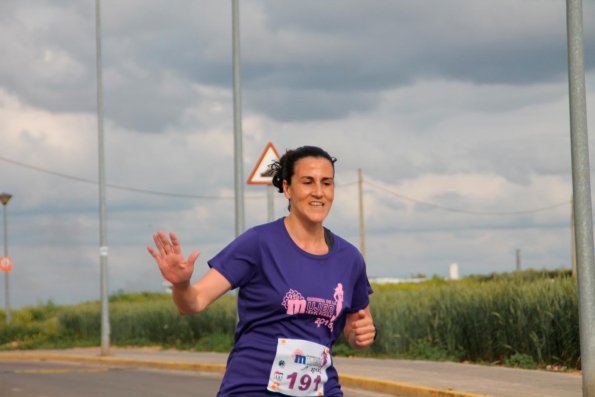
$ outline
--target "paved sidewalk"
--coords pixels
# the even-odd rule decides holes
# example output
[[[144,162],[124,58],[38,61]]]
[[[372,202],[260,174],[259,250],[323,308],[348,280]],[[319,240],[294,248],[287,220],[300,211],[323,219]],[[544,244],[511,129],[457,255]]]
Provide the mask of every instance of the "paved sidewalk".
[[[505,397],[582,397],[582,379],[579,373],[562,373],[534,370],[527,370],[454,363],[419,361],[335,357],[334,362],[340,375],[341,383],[347,387],[371,390],[403,397],[410,396],[474,397],[482,396]],[[102,357],[98,348],[83,349],[48,350],[0,352],[0,360],[39,360],[92,362],[105,364],[215,372],[224,372],[227,354],[215,353],[205,353],[139,348],[124,349],[112,348],[110,356]]]

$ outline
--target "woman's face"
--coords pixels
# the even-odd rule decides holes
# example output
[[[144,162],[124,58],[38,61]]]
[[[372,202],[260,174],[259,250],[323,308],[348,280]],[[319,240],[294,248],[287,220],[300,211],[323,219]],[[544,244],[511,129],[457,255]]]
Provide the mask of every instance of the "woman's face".
[[[294,164],[294,173],[291,179],[291,186],[283,182],[284,193],[291,205],[291,214],[295,215],[301,220],[310,223],[322,223],[328,214],[330,210],[334,197],[334,170],[332,164],[328,159],[320,157],[303,157]]]

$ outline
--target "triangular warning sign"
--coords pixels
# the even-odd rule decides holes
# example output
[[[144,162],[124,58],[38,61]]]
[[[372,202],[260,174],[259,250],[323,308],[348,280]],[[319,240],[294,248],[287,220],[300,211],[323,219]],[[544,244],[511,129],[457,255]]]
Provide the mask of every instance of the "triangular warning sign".
[[[273,162],[273,161],[281,159],[277,151],[271,142],[269,142],[266,147],[260,158],[247,181],[247,184],[256,184],[254,185],[263,184],[268,185],[272,184],[272,179],[273,175],[269,167]]]

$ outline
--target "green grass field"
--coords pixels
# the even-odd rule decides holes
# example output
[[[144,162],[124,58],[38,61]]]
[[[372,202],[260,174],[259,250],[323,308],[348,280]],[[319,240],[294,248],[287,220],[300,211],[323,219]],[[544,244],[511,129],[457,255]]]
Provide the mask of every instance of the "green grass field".
[[[565,271],[523,272],[470,277],[457,281],[446,281],[436,278],[417,284],[374,285],[375,292],[371,297],[371,308],[379,333],[376,343],[364,352],[350,350],[342,338],[335,346],[334,354],[417,359],[462,361],[532,368],[555,365],[573,369],[580,368],[580,356],[576,281]],[[180,317],[168,294],[154,293],[129,294],[119,293],[110,298],[111,343],[116,346],[135,346],[158,345],[170,348],[227,352],[231,349],[236,318],[234,295],[226,295],[199,315]],[[61,306],[49,303],[15,310],[9,327],[0,313],[0,349],[61,348],[79,346],[98,346],[100,342],[100,303],[92,302]]]

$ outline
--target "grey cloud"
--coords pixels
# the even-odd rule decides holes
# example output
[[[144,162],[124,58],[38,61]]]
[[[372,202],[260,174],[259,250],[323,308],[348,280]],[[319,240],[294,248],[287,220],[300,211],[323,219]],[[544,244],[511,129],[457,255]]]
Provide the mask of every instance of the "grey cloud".
[[[378,98],[374,95],[370,95],[361,93],[357,94],[335,93],[326,91],[306,90],[283,91],[265,90],[259,90],[246,95],[248,109],[268,114],[273,120],[298,122],[309,120],[319,120],[343,118],[353,112],[366,112],[376,105]]]
[[[102,47],[106,117],[126,127],[146,131],[160,131],[168,125],[175,124],[185,109],[197,100],[192,91],[192,82],[202,80],[207,84],[220,84],[225,79],[221,62],[215,58],[213,62],[202,62],[202,54],[209,49],[211,38],[198,34],[192,25],[191,14],[185,12],[184,7],[165,7],[163,2],[137,3],[134,8],[103,2],[103,15]],[[21,8],[10,2],[2,7],[4,23],[0,33],[14,39],[1,41],[0,45],[6,61],[0,67],[0,84],[27,104],[57,112],[96,112],[96,96],[95,9],[91,6],[83,7],[81,3],[73,2],[59,8],[48,2],[29,4]],[[126,14],[130,19],[123,19]]]
[[[444,78],[486,84],[501,83],[526,85],[537,82],[565,80],[566,53],[564,8],[558,3],[529,2],[484,2],[476,4],[454,0],[449,2],[431,1],[424,2],[346,1],[283,3],[260,1],[241,3],[242,61],[242,82],[248,98],[256,98],[254,103],[246,101],[244,106],[278,120],[317,120],[338,118],[355,110],[368,110],[378,100],[373,98],[388,89],[408,85],[423,78]],[[231,88],[231,25],[230,5],[219,2],[195,2],[178,0],[167,4],[155,1],[103,2],[103,53],[106,117],[128,128],[156,133],[177,122],[184,110],[199,100],[190,88],[193,84]],[[58,9],[46,0],[21,9],[11,2],[3,6],[5,24],[1,33],[16,39],[1,44],[8,60],[0,70],[2,84],[27,102],[55,112],[94,112],[96,107],[94,7],[72,1]],[[595,53],[592,25],[595,21],[589,12],[593,5],[585,4],[586,55]],[[273,105],[259,99],[272,91],[285,98]],[[309,89],[312,105],[295,106]],[[335,102],[324,107],[315,99],[318,95]],[[348,99],[361,91],[366,93],[366,100]],[[593,68],[595,59],[587,57],[587,68]]]
[[[485,2],[471,6],[466,2],[455,0],[448,2],[433,1],[425,2],[344,1],[285,3],[262,1],[241,3],[242,55],[242,81],[247,97],[259,98],[274,90],[287,99],[266,107],[262,101],[246,102],[244,106],[278,120],[314,120],[338,118],[361,106],[366,109],[377,101],[372,97],[387,89],[407,85],[420,78],[445,78],[482,83],[530,84],[539,81],[557,81],[565,79],[566,53],[564,9],[558,3],[528,2]],[[156,0],[147,2],[103,3],[103,49],[106,116],[126,127],[155,133],[177,122],[184,110],[200,99],[195,97],[190,88],[194,84],[231,88],[231,62],[230,5],[217,2],[176,1],[168,4]],[[24,11],[11,2],[5,7],[3,34],[16,38],[1,44],[9,62],[0,71],[1,83],[29,103],[54,111],[94,112],[96,107],[94,9],[87,4],[68,2],[68,7],[56,8],[47,1],[30,5]],[[335,104],[320,106],[294,106],[301,101],[300,93],[308,90],[312,98],[322,93]],[[595,7],[586,3],[584,14],[587,36],[595,19]],[[587,67],[594,68],[595,41],[586,39]],[[363,95],[365,100],[344,99]]]
[[[141,76],[128,74],[120,79],[119,83],[106,82],[105,99],[105,115],[119,124],[123,127],[144,132],[159,132],[169,125],[176,125],[185,109],[199,99],[187,82],[173,81],[159,73],[151,72],[147,75]]]
[[[339,70],[342,61],[349,65],[365,65],[367,70],[374,70],[374,65],[379,65],[378,71],[385,84],[393,86],[423,75],[443,76],[486,83],[497,82],[530,83],[542,78],[555,79],[566,71],[566,30],[563,4],[551,2],[484,2],[471,4],[461,1],[388,2],[382,1],[361,2],[347,1],[328,2],[300,2],[299,6],[292,7],[272,2],[266,2],[271,36],[289,29],[305,36],[315,30],[322,37],[330,34],[338,44],[351,43],[350,51],[337,52],[332,50],[332,41],[322,41],[329,45],[328,56],[336,62]],[[586,27],[595,19],[595,8],[587,5],[584,13]],[[586,54],[595,48],[595,42],[586,39]],[[323,57],[308,59],[315,65],[329,61]],[[587,39],[591,28],[586,28]]]
[[[64,2],[63,7],[57,8],[47,2],[29,3],[15,7],[16,1],[2,3],[1,16],[2,25],[0,32],[3,36],[12,38],[0,41],[0,49],[4,55],[0,71],[0,84],[29,104],[56,111],[87,111],[94,103],[94,97],[89,89],[89,82],[94,82],[95,70],[90,68],[90,61],[94,61],[94,48],[84,42],[94,43],[94,27],[88,23],[88,15],[81,15],[82,10],[76,8],[76,2]]]
[[[248,33],[243,44],[243,76],[246,90],[265,91],[271,88],[295,90],[326,90],[345,96],[374,92],[370,97],[387,89],[405,86],[418,79],[451,79],[479,84],[504,84],[529,85],[546,82],[566,81],[566,30],[563,6],[556,3],[530,2],[490,2],[476,3],[470,8],[468,2],[355,2],[300,2],[299,6],[267,2],[261,3],[266,16],[264,33],[257,37]],[[300,115],[304,120],[336,117],[332,109],[323,118],[322,107],[319,111]],[[283,109],[277,107],[259,108],[272,118],[284,119]],[[586,26],[595,19],[595,7],[585,6]],[[595,53],[595,41],[589,40],[587,35],[585,54]],[[592,69],[595,65],[587,56],[587,67]],[[248,21],[246,29],[259,30]],[[466,7],[465,14],[460,11],[461,7]],[[292,35],[299,38],[289,40]]]

